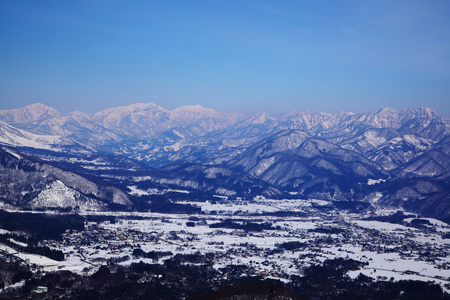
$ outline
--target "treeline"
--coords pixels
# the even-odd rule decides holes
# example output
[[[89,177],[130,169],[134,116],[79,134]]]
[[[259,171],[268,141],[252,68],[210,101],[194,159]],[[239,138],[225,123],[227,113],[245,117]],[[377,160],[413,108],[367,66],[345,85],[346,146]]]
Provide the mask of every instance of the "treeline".
[[[307,215],[305,212],[289,211],[283,211],[279,210],[281,211],[268,212],[264,212],[256,213],[249,214],[252,216],[262,216],[281,217],[307,217]]]
[[[279,249],[287,250],[291,251],[295,250],[302,249],[307,246],[307,244],[299,241],[288,241],[290,242],[286,242],[279,244],[275,244],[275,246]]]
[[[149,258],[153,260],[154,261],[158,261],[160,258],[168,256],[172,256],[173,254],[172,252],[168,251],[163,252],[159,251],[152,251],[146,252],[139,248],[133,249],[132,256],[139,258]]]
[[[0,209],[0,227],[9,231],[18,231],[25,232],[33,236],[39,240],[51,239],[56,240],[61,240],[61,234],[65,233],[67,229],[78,230],[84,230],[84,220],[81,216],[73,214],[68,214],[62,215],[58,214],[52,215],[47,214],[31,213],[8,212]]]
[[[209,225],[210,228],[222,228],[235,229],[247,231],[252,231],[261,232],[264,230],[273,230],[272,224],[269,222],[259,223],[251,222],[247,222],[245,221],[241,223],[236,222],[230,219],[228,219],[221,222]]]
[[[415,218],[416,216],[417,215],[405,214],[401,211],[397,211],[397,212],[388,216],[375,216],[364,219],[365,220],[371,221],[375,221],[386,222],[396,224],[402,224],[405,218]]]
[[[197,207],[187,204],[182,204],[173,202],[171,198],[164,194],[165,195],[156,195],[137,197],[132,197],[134,201],[134,209],[137,211],[142,211],[146,212],[148,211],[164,213],[187,214],[196,214],[201,213],[201,208]]]
[[[314,232],[328,234],[337,234],[345,232],[345,230],[341,228],[333,227],[319,227],[317,228],[309,229],[308,232]]]

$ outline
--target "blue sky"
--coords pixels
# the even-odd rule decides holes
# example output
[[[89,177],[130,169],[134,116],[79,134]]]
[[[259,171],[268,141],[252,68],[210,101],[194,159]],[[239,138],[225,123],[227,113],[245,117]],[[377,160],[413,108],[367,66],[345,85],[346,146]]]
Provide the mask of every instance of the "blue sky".
[[[450,117],[450,1],[442,0],[316,1],[261,0],[183,1],[53,0],[0,1],[0,109],[18,108],[36,102],[47,104],[64,113],[76,110],[95,112],[105,108],[141,102],[152,102],[169,109],[191,104],[197,104],[222,111],[265,112],[272,114],[289,111],[336,112],[340,111],[373,112],[385,106],[398,109],[424,106],[432,108],[445,117]]]

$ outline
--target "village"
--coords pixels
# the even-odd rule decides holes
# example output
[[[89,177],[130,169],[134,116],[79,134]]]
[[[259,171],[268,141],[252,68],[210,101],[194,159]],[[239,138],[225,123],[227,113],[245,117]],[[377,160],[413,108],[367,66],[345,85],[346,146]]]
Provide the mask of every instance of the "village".
[[[364,266],[358,270],[349,271],[347,275],[355,279],[361,273],[376,280],[399,280],[406,279],[436,282],[448,292],[450,288],[450,226],[437,220],[421,218],[393,210],[371,210],[364,213],[334,208],[329,202],[314,200],[270,200],[260,199],[248,202],[243,201],[239,204],[199,202],[194,204],[202,209],[201,214],[193,215],[153,213],[95,213],[96,221],[86,221],[85,231],[69,231],[64,234],[62,241],[46,240],[41,244],[64,252],[65,260],[60,262],[36,261],[42,271],[67,270],[85,275],[92,274],[103,265],[128,265],[132,263],[164,264],[168,259],[176,258],[184,264],[207,265],[217,270],[232,266],[246,266],[245,276],[260,276],[288,282],[292,276],[302,276],[304,269],[319,264],[328,259],[340,258],[351,259],[362,262]],[[389,216],[400,216],[401,223],[386,222],[395,218]],[[28,255],[28,259],[33,263],[33,256]]]

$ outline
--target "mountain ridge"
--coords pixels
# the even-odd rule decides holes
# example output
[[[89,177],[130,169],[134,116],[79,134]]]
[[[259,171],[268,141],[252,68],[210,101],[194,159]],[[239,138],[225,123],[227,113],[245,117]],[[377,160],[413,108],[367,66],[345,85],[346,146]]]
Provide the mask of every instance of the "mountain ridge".
[[[265,113],[225,113],[199,106],[185,106],[170,110],[152,103],[137,103],[132,105],[106,109],[92,114],[74,112],[64,115],[42,104],[37,104],[20,109],[0,111],[0,143],[49,161],[64,162],[70,167],[95,177],[97,172],[107,172],[107,165],[98,168],[83,157],[99,155],[113,155],[114,160],[121,161],[118,157],[134,160],[157,169],[149,178],[146,189],[150,186],[167,185],[192,188],[196,190],[228,197],[255,197],[259,194],[269,197],[285,197],[287,193],[327,200],[363,200],[380,205],[407,207],[420,211],[421,200],[426,213],[438,214],[442,218],[450,217],[446,196],[450,191],[449,175],[450,171],[450,130],[449,121],[430,108],[395,109],[383,108],[374,113],[353,113],[349,112],[329,113],[289,112],[272,116]],[[132,183],[132,179],[119,176],[110,171],[109,180]],[[109,162],[115,171],[125,168],[126,164]],[[376,182],[383,180],[384,184],[369,185],[370,180]],[[440,207],[440,213],[429,207]]]

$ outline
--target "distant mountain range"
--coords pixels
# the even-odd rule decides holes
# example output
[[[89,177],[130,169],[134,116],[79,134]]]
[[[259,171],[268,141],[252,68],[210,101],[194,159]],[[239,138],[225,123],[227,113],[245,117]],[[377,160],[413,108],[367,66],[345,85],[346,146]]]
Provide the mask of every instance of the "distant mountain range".
[[[155,104],[147,103],[107,109],[94,114],[75,112],[64,115],[52,108],[41,104],[35,104],[19,109],[0,111],[0,144],[4,146],[0,152],[2,173],[0,189],[7,192],[1,202],[8,207],[52,207],[57,206],[82,209],[141,208],[154,205],[163,198],[166,204],[180,200],[234,198],[240,197],[248,199],[260,196],[274,198],[287,197],[369,202],[373,205],[400,207],[428,216],[450,221],[450,121],[429,108],[419,108],[400,110],[385,108],[375,113],[358,114],[347,112],[332,114],[324,113],[292,112],[271,116],[264,113],[249,114],[220,112],[198,106],[186,106],[173,110],[167,110]]]

